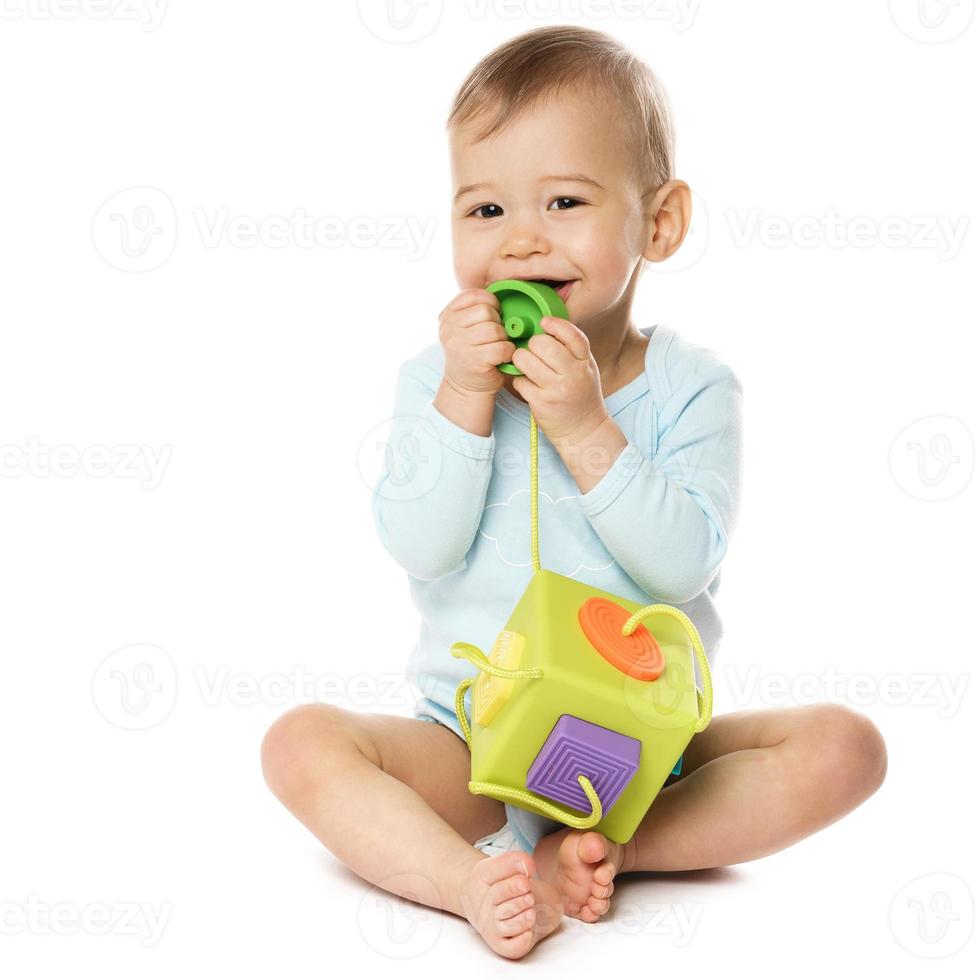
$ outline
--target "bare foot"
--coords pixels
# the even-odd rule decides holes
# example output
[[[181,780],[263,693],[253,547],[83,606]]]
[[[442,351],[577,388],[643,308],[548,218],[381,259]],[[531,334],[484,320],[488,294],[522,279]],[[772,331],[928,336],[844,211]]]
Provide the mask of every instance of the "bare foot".
[[[510,851],[477,862],[472,867],[461,894],[461,899],[466,918],[494,951],[509,959],[518,959],[526,955],[537,942],[555,930],[563,916],[560,894],[556,886],[550,882],[531,877],[536,872],[535,857],[522,851]]]
[[[623,866],[627,846],[614,843],[597,831],[579,831],[566,827],[544,837],[538,842],[533,854],[541,877],[557,886],[563,902],[565,914],[578,918],[586,922],[596,922],[609,908],[614,886],[613,879]]]

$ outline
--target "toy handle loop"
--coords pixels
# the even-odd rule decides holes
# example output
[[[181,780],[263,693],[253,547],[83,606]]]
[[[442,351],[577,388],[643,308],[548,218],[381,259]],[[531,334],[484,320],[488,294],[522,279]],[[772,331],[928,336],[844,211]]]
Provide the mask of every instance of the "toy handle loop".
[[[577,815],[565,808],[552,803],[528,791],[520,790],[494,783],[470,781],[467,786],[472,794],[485,794],[503,798],[524,808],[533,810],[576,829],[587,829],[596,825],[602,818],[602,806],[600,798],[587,776],[579,773],[577,780],[588,798],[592,809],[591,814],[584,816]]]
[[[642,608],[630,616],[624,625],[622,631],[623,635],[630,635],[641,618],[654,613],[662,613],[672,616],[681,624],[692,643],[701,672],[704,688],[704,694],[696,688],[699,717],[694,730],[696,734],[707,728],[712,716],[713,700],[713,689],[710,668],[699,634],[691,621],[682,611],[665,604],[654,604]]]
[[[507,679],[528,678],[537,678],[543,676],[543,671],[541,667],[506,668],[491,663],[479,648],[472,644],[464,642],[458,642],[451,645],[450,652],[454,657],[463,658],[471,662],[482,671],[491,675]]]
[[[469,724],[465,714],[464,701],[466,691],[474,682],[474,678],[467,678],[460,682],[456,691],[454,704],[455,712],[467,745],[471,749],[471,734]]]
[[[508,679],[543,678],[543,669],[539,667],[513,668],[504,668],[491,663],[479,647],[466,642],[455,642],[450,649],[452,656],[470,661],[481,671],[490,675]],[[454,704],[456,715],[468,746],[471,746],[471,735],[469,723],[466,718],[464,704],[465,692],[473,684],[475,677],[462,680],[457,687]]]

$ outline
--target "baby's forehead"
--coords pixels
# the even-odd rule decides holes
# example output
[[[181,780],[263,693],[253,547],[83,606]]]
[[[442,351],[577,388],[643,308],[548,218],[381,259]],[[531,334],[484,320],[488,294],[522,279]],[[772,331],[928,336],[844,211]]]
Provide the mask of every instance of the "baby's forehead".
[[[567,86],[559,90],[540,93],[529,102],[510,105],[496,99],[486,102],[469,118],[449,127],[449,134],[458,144],[468,146],[487,139],[523,134],[526,130],[556,125],[562,128],[591,129],[596,126],[607,128],[622,128],[623,116],[612,94],[586,91],[582,86]]]
[[[597,101],[569,91],[524,107],[508,115],[502,113],[499,106],[489,106],[478,116],[449,128],[448,133],[453,179],[457,187],[484,181],[525,177],[530,173],[545,175],[585,174],[602,183],[626,177],[635,159],[620,116]]]

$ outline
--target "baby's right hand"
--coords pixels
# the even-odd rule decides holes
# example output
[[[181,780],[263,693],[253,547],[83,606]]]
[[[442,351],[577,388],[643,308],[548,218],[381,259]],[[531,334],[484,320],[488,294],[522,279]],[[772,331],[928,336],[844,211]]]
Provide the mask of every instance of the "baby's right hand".
[[[439,338],[445,354],[444,378],[451,386],[462,394],[493,394],[504,385],[505,375],[496,366],[511,361],[517,346],[508,338],[500,319],[500,306],[497,296],[484,289],[472,288],[460,292],[439,315]]]

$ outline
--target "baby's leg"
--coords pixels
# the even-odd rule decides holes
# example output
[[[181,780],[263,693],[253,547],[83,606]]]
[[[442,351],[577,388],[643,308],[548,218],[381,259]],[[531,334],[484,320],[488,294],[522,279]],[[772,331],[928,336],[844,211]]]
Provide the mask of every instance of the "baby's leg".
[[[842,705],[820,704],[785,709],[745,710],[717,716],[705,731],[694,736],[683,756],[683,777],[664,784],[623,854],[622,872],[690,870],[730,865],[757,859],[780,850],[833,823],[873,794],[884,780],[887,766],[886,746],[879,731],[868,718]]]
[[[507,958],[519,958],[562,920],[559,895],[553,885],[535,878],[534,858],[521,851],[489,857],[471,845],[505,823],[504,804],[469,792],[470,754],[467,745],[445,726],[414,718],[349,711],[327,704],[311,704],[292,709],[274,723],[262,743],[262,764],[266,781],[277,797],[334,855],[363,878],[389,892],[467,918],[494,950]]]
[[[629,842],[624,845],[613,843],[598,832],[562,828],[540,839],[534,852],[541,875],[558,887],[567,914],[595,923],[609,908],[617,872],[694,870],[750,861],[782,849],[837,820],[870,796],[883,781],[887,764],[886,749],[879,731],[867,718],[843,706],[823,704],[782,710],[742,711],[716,717],[705,731],[694,737],[683,754],[682,777],[669,776]]]

